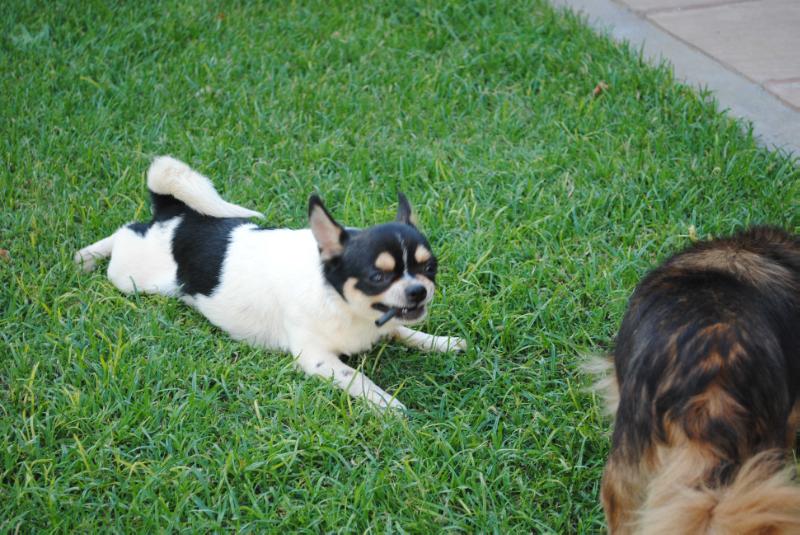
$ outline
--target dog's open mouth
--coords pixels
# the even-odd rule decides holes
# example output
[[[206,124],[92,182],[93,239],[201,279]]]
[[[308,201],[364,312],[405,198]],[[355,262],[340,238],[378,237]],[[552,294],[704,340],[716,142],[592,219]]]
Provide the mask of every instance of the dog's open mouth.
[[[411,307],[390,307],[381,303],[376,303],[371,306],[377,310],[385,313],[392,309],[396,311],[392,317],[403,320],[414,320],[423,316],[425,312],[425,304],[421,304]]]

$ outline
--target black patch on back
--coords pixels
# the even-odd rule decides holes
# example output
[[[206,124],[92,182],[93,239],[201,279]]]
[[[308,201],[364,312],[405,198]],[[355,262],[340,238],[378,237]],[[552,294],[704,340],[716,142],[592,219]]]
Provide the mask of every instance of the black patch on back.
[[[176,217],[182,218],[174,233],[172,241],[172,255],[177,264],[177,280],[183,293],[189,295],[203,294],[210,295],[219,284],[222,266],[228,247],[232,231],[239,226],[250,222],[245,218],[221,218],[203,215],[193,210],[181,201],[169,195],[158,194],[151,191],[153,218],[150,224],[136,223],[134,231],[145,230],[155,223],[168,221]]]
[[[141,236],[145,236],[147,232],[150,227],[150,223],[138,222],[127,225],[127,228],[140,235]]]
[[[190,295],[200,294],[210,295],[218,285],[223,262],[226,255],[232,231],[238,226],[248,223],[248,219],[238,218],[219,218],[201,215],[189,209],[183,215],[183,219],[176,229],[172,243],[172,253],[177,265],[177,278],[183,293]]]
[[[138,222],[127,225],[128,228],[141,236],[145,236],[150,227],[155,223],[167,221],[190,212],[199,215],[188,207],[185,203],[169,195],[158,194],[150,191],[151,202],[152,218],[150,223]]]
[[[196,213],[183,202],[169,195],[158,194],[150,191],[153,216],[152,222],[157,222],[166,221],[189,212]]]

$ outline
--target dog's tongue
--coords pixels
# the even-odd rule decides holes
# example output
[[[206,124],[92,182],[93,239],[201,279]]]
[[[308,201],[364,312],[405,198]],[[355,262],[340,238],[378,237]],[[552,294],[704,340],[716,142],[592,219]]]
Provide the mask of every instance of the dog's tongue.
[[[382,316],[375,321],[375,325],[379,327],[383,326],[385,324],[390,320],[396,315],[397,315],[400,310],[401,309],[393,307],[388,309]]]

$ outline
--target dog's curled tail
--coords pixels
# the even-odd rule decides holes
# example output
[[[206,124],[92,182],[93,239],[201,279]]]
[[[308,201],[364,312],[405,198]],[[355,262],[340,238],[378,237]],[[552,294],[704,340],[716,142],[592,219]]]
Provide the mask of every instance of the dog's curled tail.
[[[244,218],[255,217],[262,218],[262,214],[228,202],[221,198],[209,179],[191,168],[186,164],[169,156],[159,156],[152,162],[147,174],[147,186],[152,193],[171,196],[180,201],[198,213],[215,217],[240,217]]]
[[[694,533],[711,534],[775,535],[800,533],[800,488],[792,482],[795,467],[787,467],[784,452],[776,449],[762,452],[748,459],[741,467],[730,485],[718,488],[705,487],[696,482],[714,461],[686,451],[676,452],[649,486],[645,504],[637,520],[639,532],[650,534]]]

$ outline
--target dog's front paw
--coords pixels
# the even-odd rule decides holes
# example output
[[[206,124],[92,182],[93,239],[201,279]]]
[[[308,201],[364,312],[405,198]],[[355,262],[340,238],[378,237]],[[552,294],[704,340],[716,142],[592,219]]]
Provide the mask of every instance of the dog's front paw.
[[[395,398],[392,398],[389,402],[387,408],[394,410],[401,411],[406,411],[407,407],[401,402]]]
[[[382,391],[380,392],[372,391],[368,397],[369,401],[370,401],[382,410],[392,409],[393,410],[405,411],[406,409],[405,405],[396,398],[387,393]]]
[[[467,350],[467,343],[464,339],[456,337],[451,337],[451,340],[454,342],[452,346],[452,351],[456,351],[459,352]]]
[[[447,351],[460,352],[466,350],[467,346],[466,340],[458,337],[437,337],[436,342],[436,350],[440,352],[449,352]]]

